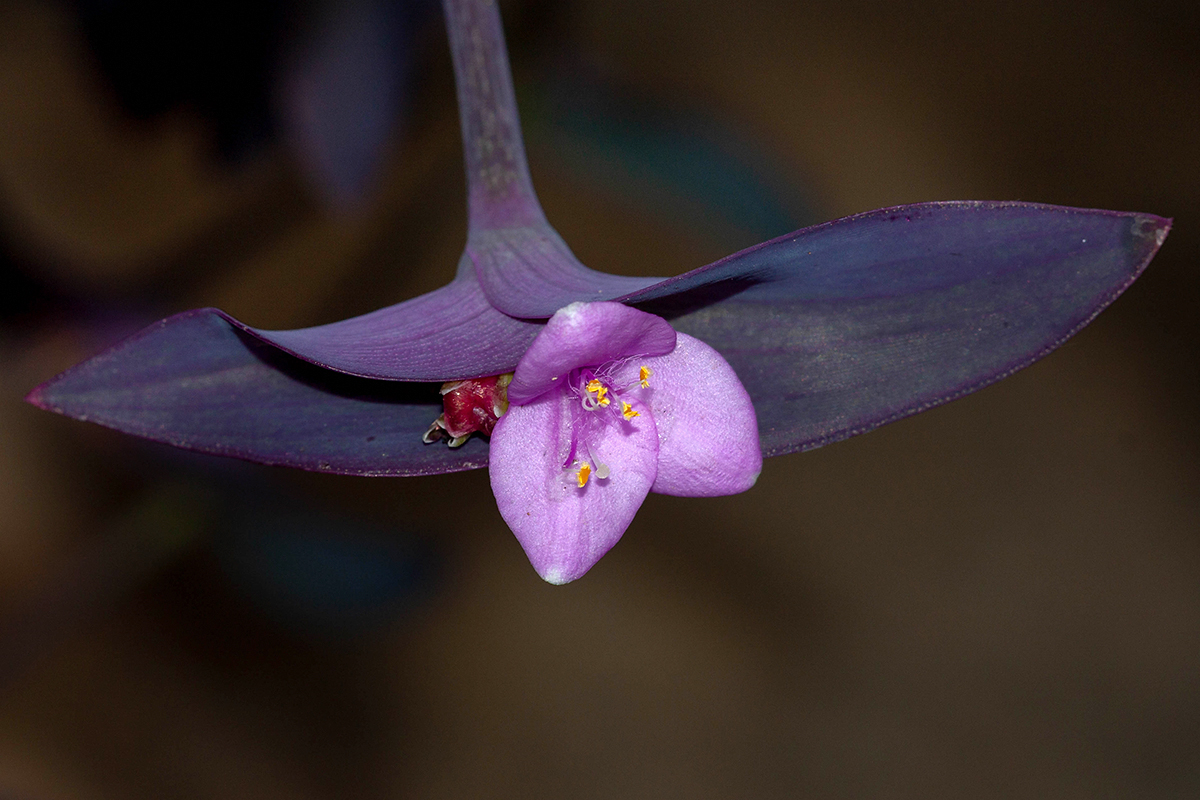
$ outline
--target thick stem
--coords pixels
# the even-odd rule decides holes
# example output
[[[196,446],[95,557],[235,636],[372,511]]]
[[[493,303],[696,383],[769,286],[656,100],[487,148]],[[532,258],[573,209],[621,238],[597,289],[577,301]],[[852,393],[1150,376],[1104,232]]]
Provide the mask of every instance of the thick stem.
[[[457,89],[468,187],[469,227],[474,231],[544,222],[544,216],[534,192],[528,170],[501,21],[495,0],[443,0]]]

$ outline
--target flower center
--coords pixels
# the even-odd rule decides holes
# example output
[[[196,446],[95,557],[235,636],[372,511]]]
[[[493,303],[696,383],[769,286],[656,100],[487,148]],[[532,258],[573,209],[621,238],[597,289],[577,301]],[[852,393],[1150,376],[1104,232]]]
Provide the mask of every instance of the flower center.
[[[579,489],[585,488],[591,477],[605,481],[610,475],[610,467],[600,459],[595,443],[600,437],[603,427],[628,423],[640,415],[621,395],[632,390],[648,389],[652,371],[646,366],[640,366],[638,380],[621,387],[614,387],[613,374],[621,362],[615,362],[595,368],[581,368],[573,370],[566,376],[566,386],[579,403],[572,404],[571,439],[567,457],[563,464],[564,471],[571,477]]]

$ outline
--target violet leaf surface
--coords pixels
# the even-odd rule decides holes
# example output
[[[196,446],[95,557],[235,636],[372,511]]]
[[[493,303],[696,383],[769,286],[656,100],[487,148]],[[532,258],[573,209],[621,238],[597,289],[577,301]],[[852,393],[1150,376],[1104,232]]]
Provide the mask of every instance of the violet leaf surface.
[[[1156,216],[1019,203],[951,202],[882,209],[827,223],[759,245],[625,299],[668,318],[674,327],[709,343],[729,361],[754,401],[765,456],[804,450],[857,434],[981,388],[1046,355],[1090,321],[1136,279],[1166,238],[1171,221]]]
[[[316,327],[292,330],[268,331],[249,327],[218,311],[231,324],[307,362],[352,375],[395,381],[443,381],[492,375],[510,371],[541,328],[541,322],[516,319],[499,312],[487,302],[478,285],[469,259],[464,255],[460,261],[458,276],[453,282],[430,293],[356,317]]]
[[[35,389],[27,399],[42,408],[185,449],[310,470],[351,475],[400,476],[442,473],[487,466],[487,444],[477,438],[456,449],[422,444],[421,434],[443,409],[436,384],[371,380],[342,374],[305,363],[236,328],[210,309],[182,313],[148,328]]]

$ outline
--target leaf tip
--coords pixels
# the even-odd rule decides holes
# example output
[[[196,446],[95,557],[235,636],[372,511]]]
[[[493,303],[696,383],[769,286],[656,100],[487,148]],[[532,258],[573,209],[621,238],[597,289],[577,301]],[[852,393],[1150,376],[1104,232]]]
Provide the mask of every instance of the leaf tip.
[[[39,385],[27,393],[24,398],[24,401],[42,410],[54,412],[58,410],[46,397],[46,392],[53,384],[57,382],[58,378],[52,378]]]
[[[1153,241],[1153,246],[1156,251],[1162,246],[1173,225],[1173,219],[1161,217],[1150,214],[1138,214],[1134,216],[1133,231],[1137,237]]]

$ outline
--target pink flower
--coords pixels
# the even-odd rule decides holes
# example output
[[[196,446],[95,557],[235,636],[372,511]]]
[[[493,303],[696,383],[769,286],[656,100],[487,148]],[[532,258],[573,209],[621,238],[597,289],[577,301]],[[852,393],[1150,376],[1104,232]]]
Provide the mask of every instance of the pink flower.
[[[738,493],[752,487],[763,467],[754,406],[731,367],[715,350],[695,338],[675,332],[664,319],[620,304],[579,302],[557,311],[520,361],[508,390],[509,410],[498,420],[491,438],[490,479],[499,509],[542,578],[557,585],[580,577],[619,540],[649,491],[681,496],[712,496]]]

